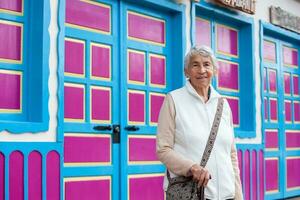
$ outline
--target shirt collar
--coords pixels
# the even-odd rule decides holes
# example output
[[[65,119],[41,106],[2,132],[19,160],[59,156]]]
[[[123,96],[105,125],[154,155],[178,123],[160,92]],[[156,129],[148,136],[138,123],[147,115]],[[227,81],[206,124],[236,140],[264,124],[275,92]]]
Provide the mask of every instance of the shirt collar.
[[[185,86],[188,92],[193,96],[200,99],[204,104],[205,102],[202,96],[199,95],[195,89],[191,84],[189,80],[187,78],[186,84]],[[206,103],[210,102],[212,99],[219,98],[221,96],[212,86],[211,84],[210,87],[209,85],[211,91],[209,100]]]

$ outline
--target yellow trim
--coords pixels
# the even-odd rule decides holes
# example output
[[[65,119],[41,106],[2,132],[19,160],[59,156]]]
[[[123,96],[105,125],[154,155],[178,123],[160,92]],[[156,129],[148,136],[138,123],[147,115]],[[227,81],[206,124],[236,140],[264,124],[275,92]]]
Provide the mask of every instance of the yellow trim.
[[[270,194],[277,193],[279,192],[278,188],[277,190],[271,190],[267,191],[266,189],[266,194]]]
[[[278,148],[265,148],[266,151],[278,151],[280,149]]]
[[[145,91],[135,90],[127,90],[127,121],[129,125],[145,125],[146,121],[146,95]],[[129,121],[129,93],[138,94],[143,94],[144,96],[144,120],[143,122],[133,121]]]
[[[226,95],[221,95],[224,97],[227,99],[227,98],[231,99],[235,99],[238,100],[238,105],[239,117],[238,115],[239,119],[239,123],[238,124],[234,124],[232,125],[236,128],[240,127],[240,113],[241,115],[240,108],[240,101],[239,97],[232,96]],[[232,122],[233,124],[233,121]]]
[[[149,68],[148,66],[149,74],[148,72],[149,76],[148,78],[149,82],[149,85],[152,87],[162,88],[166,88],[167,80],[167,76],[166,78],[167,72],[167,68],[166,57],[165,55],[161,55],[157,54],[149,53]],[[151,83],[152,79],[151,81],[151,57],[163,59],[164,61],[164,66],[165,70],[164,77],[165,84],[161,85],[162,84],[155,84]]]
[[[18,64],[22,64],[23,62],[23,25],[22,23],[14,22],[6,20],[1,20],[0,18],[0,23],[4,24],[13,25],[21,28],[20,43],[20,60],[8,59],[4,58],[0,58],[0,62],[11,63]]]
[[[276,51],[276,43],[272,41],[265,39],[264,38],[264,42],[270,43],[274,44],[275,48],[274,51],[275,49],[275,60],[274,60],[263,58],[263,60],[271,63],[276,63],[277,62]]]
[[[111,81],[111,72],[112,68],[111,53],[111,47],[112,46],[103,44],[92,42],[90,44],[90,57],[89,55],[90,63],[90,78],[92,79],[108,81]],[[109,49],[109,76],[108,78],[104,77],[93,76],[92,73],[92,48],[93,46],[100,47],[104,48]]]
[[[292,187],[288,188],[286,185],[286,190],[288,191],[295,190],[299,190],[300,188],[300,186]]]
[[[216,79],[217,83],[218,90],[219,89],[226,91],[235,92],[239,92],[240,90],[240,78],[239,67],[239,63],[234,62],[225,60],[223,59],[218,59],[219,62],[222,62],[231,64],[235,64],[237,66],[238,78],[237,76],[238,82],[238,89],[234,89],[222,87],[219,86],[219,83],[218,78]]]
[[[22,7],[21,12],[10,10],[2,8],[0,8],[0,13],[5,13],[19,16],[23,16],[24,14],[24,0],[22,0],[22,6],[21,4]]]
[[[91,85],[90,88],[90,99],[89,97],[90,105],[90,121],[94,123],[106,123],[110,124],[111,123],[112,113],[112,103],[111,98],[112,100],[111,95],[111,89],[110,87],[106,87],[100,86]],[[109,119],[107,120],[96,120],[92,119],[92,89],[109,91]]]
[[[146,81],[146,64],[145,57],[146,59],[145,52],[143,51],[139,51],[131,49],[127,49],[127,68],[126,66],[127,70],[126,69],[127,73],[127,83],[138,85],[145,85]],[[144,81],[143,82],[130,80],[129,77],[129,53],[133,53],[140,54],[144,56],[144,67],[143,65],[144,71],[144,78],[143,76]]]
[[[166,45],[166,36],[167,32],[166,28],[166,24],[165,20],[150,16],[146,15],[131,11],[127,11],[126,19],[127,24],[126,29],[127,27],[127,38],[133,40],[140,41],[138,42],[143,42],[147,43],[161,46],[165,47]],[[128,17],[129,14],[131,14],[146,18],[161,22],[164,24],[164,41],[163,43],[155,42],[154,42],[150,40],[142,39],[129,36]]]
[[[266,157],[265,160],[277,160],[278,162],[278,157]]]
[[[63,167],[84,167],[99,166],[107,166],[111,165],[111,162],[70,162],[62,164],[65,166]]]
[[[148,109],[149,117],[148,121],[149,119],[149,125],[152,126],[157,126],[158,123],[156,122],[152,122],[151,119],[151,95],[164,97],[165,99],[166,95],[166,94],[154,92],[149,92],[149,107]]]

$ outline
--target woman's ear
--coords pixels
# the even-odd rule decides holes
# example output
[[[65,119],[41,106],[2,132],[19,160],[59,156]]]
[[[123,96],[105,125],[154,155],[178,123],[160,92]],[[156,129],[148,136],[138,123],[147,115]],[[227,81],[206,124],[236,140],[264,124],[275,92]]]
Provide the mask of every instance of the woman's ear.
[[[184,68],[184,73],[186,77],[186,78],[190,78],[188,74],[187,68]]]

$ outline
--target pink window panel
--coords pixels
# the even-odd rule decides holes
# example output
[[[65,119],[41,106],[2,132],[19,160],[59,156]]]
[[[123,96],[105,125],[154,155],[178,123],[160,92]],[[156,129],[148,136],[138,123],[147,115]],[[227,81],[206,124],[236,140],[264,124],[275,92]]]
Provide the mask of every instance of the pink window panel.
[[[277,74],[276,70],[271,70],[267,71],[269,72],[269,91],[272,93],[276,93],[277,91]]]
[[[300,102],[298,102],[294,101],[294,119],[296,123],[299,123],[300,121]]]
[[[23,25],[19,23],[4,21],[5,20],[0,20],[0,61],[3,62],[10,62],[21,63],[22,61],[22,46],[23,38],[22,40]]]
[[[91,43],[91,49],[92,53],[91,60],[91,73],[93,78],[106,79],[110,79],[111,77],[111,47],[106,45],[98,44],[93,43],[92,45]]]
[[[285,47],[284,45],[283,50],[283,63],[286,65],[296,67],[298,66],[298,50],[293,48]]]
[[[245,199],[250,199],[250,151],[248,150],[246,150],[244,154],[244,193]]]
[[[233,124],[236,126],[238,126],[240,122],[239,119],[239,113],[240,115],[239,106],[239,100],[238,98],[230,97],[226,97],[232,111],[233,119]]]
[[[288,73],[284,73],[284,92],[286,95],[290,95],[291,93],[291,75]]]
[[[4,200],[5,198],[5,158],[4,154],[0,152],[0,200]]]
[[[267,91],[267,70],[268,69],[264,68],[263,73],[263,79],[264,83],[263,81],[264,87],[264,91]]]
[[[84,87],[83,85],[73,84],[65,84],[64,89],[64,117],[66,121],[84,121],[85,117],[85,94]]]
[[[204,20],[206,19],[196,18],[196,44],[198,45],[202,45],[211,46],[211,28],[210,21]]]
[[[300,130],[298,131],[286,131],[286,147],[289,149],[300,149]]]
[[[0,112],[20,112],[22,107],[22,72],[4,70],[0,70],[0,92],[1,90],[0,97]]]
[[[233,91],[238,91],[239,89],[239,69],[238,64],[229,62],[221,61],[218,62],[219,67],[218,72],[218,87],[221,89]]]
[[[238,56],[238,31],[231,28],[223,25],[217,25],[216,27],[217,31],[216,34],[217,32],[216,38],[217,36],[217,50],[220,54],[221,53],[232,56]]]
[[[85,45],[84,41],[71,39],[65,39],[65,65],[64,69],[66,73],[78,75],[84,75],[85,71]]]
[[[166,58],[163,56],[155,55],[151,54],[153,55],[150,55],[150,84],[154,86],[161,87],[165,87],[166,85]]]
[[[300,165],[300,158],[298,157],[287,157],[286,164],[286,168],[287,166],[286,172],[287,188],[290,189],[298,189],[300,186],[300,175],[299,171]]]
[[[56,200],[60,200],[60,185],[61,187],[60,180],[60,175],[61,177],[60,168],[60,157],[57,151],[51,151],[47,154],[46,161],[46,191],[46,199]]]
[[[251,162],[252,160],[251,167],[251,176],[252,180],[251,178],[252,185],[251,190],[252,198],[253,200],[257,200],[258,187],[257,180],[258,182],[257,170],[258,172],[257,163],[258,158],[257,160],[258,155],[257,157],[257,152],[256,150],[252,150],[251,153]]]
[[[291,101],[287,101],[286,99],[284,106],[285,104],[285,121],[287,122],[291,122],[292,120],[292,105]]]
[[[154,200],[152,199],[159,200],[164,200],[165,198],[164,192],[162,187],[163,183],[164,176],[163,175],[155,176],[152,177],[148,175],[142,176],[144,175],[142,175],[134,177],[135,176],[129,176],[129,199],[132,200]]]
[[[265,163],[266,183],[266,192],[277,192],[279,188],[279,163],[277,157],[276,159],[272,158],[266,158]]]
[[[85,199],[94,200],[110,200],[111,198],[111,178],[109,177],[95,177],[89,178],[81,177],[83,178],[77,177],[76,178],[78,179],[72,178],[67,178],[65,181],[65,199],[68,200],[81,200]]]
[[[145,53],[143,52],[131,50],[128,50],[128,81],[135,84],[145,84]]]
[[[30,153],[28,157],[28,199],[31,200],[42,200],[42,156],[39,152],[35,151],[34,151]]]
[[[9,196],[11,200],[23,200],[24,198],[24,158],[23,154],[19,151],[15,151],[11,153],[9,159]]]
[[[10,12],[16,12],[21,14],[23,11],[23,0],[1,0],[0,3],[0,11],[2,10]]]
[[[269,111],[269,107],[268,100],[265,96],[264,101],[264,117],[265,121],[269,119],[268,115]]]
[[[140,91],[136,91],[130,90],[132,91],[128,91],[128,123],[131,124],[144,124],[145,122],[145,92]]]
[[[151,136],[147,137],[138,137],[130,136],[128,139],[128,144],[129,152],[128,150],[129,156],[128,154],[129,159],[129,163],[131,163],[133,164],[137,162],[158,162],[158,159],[156,155],[156,138]]]
[[[165,22],[164,20],[133,12],[129,12],[127,13],[128,25],[127,29],[128,31],[128,37],[134,39],[148,42],[160,45],[165,45],[165,36],[166,32],[165,27]]]
[[[92,122],[111,123],[111,90],[110,88],[102,87],[91,86],[91,118]]]
[[[71,25],[77,27],[89,30],[99,31],[100,32],[109,33],[110,35],[111,27],[111,9],[109,5],[107,5],[100,3],[90,1],[72,0],[67,0],[66,3],[66,23]]]
[[[278,130],[265,130],[265,145],[266,149],[274,150],[278,150]]]
[[[275,122],[276,121],[278,120],[278,112],[277,103],[277,99],[271,98],[270,99],[270,115],[271,121]]]
[[[268,61],[275,62],[276,62],[276,46],[274,42],[269,42],[271,41],[264,40],[263,45],[263,51],[264,59]]]
[[[165,96],[164,94],[154,93],[150,93],[150,124],[156,125],[158,121],[159,113],[164,100]]]
[[[264,180],[265,173],[264,168],[265,170],[264,165],[264,153],[261,149],[258,154],[259,168],[259,184],[260,182],[259,187],[259,200],[265,199],[264,198],[264,193],[265,189],[264,185],[265,179]]]
[[[85,164],[89,165],[94,164],[109,164],[111,161],[111,137],[108,135],[94,135],[87,134],[85,135],[81,134],[75,135],[67,134],[65,135],[64,152],[64,161],[67,165]]]
[[[293,88],[294,96],[299,96],[299,76],[295,76],[294,74],[293,79]]]

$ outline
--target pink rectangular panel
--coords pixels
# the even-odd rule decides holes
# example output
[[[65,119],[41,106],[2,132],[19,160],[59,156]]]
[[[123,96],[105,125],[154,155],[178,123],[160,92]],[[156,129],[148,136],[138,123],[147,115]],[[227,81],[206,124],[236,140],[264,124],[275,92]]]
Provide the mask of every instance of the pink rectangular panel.
[[[294,102],[294,118],[295,122],[298,122],[296,123],[300,122],[300,102]]]
[[[277,121],[278,117],[276,116],[278,116],[277,111],[277,99],[274,99],[270,98],[270,115],[271,121]]]
[[[211,46],[211,28],[210,21],[204,20],[205,19],[196,18],[196,44],[198,45],[202,45]]]
[[[158,122],[158,118],[161,107],[165,97],[164,95],[160,95],[150,94],[150,103],[151,101],[150,107],[151,105],[150,110],[150,123],[156,123]]]
[[[243,167],[244,166],[243,162],[244,164],[243,159],[243,154],[242,150],[238,150],[237,154],[238,158],[238,162],[240,171],[240,177],[242,185],[243,183],[243,178],[244,180],[243,174],[243,170],[244,172]]]
[[[46,199],[56,200],[60,200],[60,186],[61,188],[60,179],[61,175],[60,170],[60,155],[55,151],[51,151],[47,154],[46,163]]]
[[[127,15],[128,15],[127,20],[128,18],[128,29],[127,27],[129,37],[134,38],[140,40],[151,42],[158,44],[164,45],[165,43],[165,22],[164,20],[137,13],[132,12],[128,12]]]
[[[85,44],[83,41],[69,40],[66,39],[65,42],[65,64],[64,68],[65,72],[70,73],[82,75],[84,74],[85,60]]]
[[[24,0],[1,0],[0,3],[0,11],[1,9],[4,10],[11,11],[15,12],[22,13],[22,1]]]
[[[4,200],[5,198],[5,157],[0,151],[0,200]]]
[[[66,23],[85,28],[103,32],[110,33],[111,27],[111,13],[110,6],[90,1],[72,0],[67,0],[66,3]]]
[[[24,158],[23,154],[19,151],[15,151],[10,154],[9,163],[9,196],[10,200],[24,200]]]
[[[91,92],[91,110],[92,120],[98,120],[103,121],[110,122],[111,118],[111,96],[110,89],[108,88],[101,88],[93,87],[92,85]]]
[[[262,200],[264,199],[264,193],[265,189],[264,185],[265,181],[264,176],[265,172],[264,174],[264,154],[262,150],[260,150],[258,154],[259,170],[259,174],[258,172],[259,176],[259,199]]]
[[[109,79],[111,75],[110,76],[111,66],[111,51],[110,46],[98,45],[92,44],[91,51],[92,49],[91,67],[92,65],[92,76],[98,78],[102,78]]]
[[[284,64],[285,64],[297,67],[298,65],[298,53],[297,49],[295,49],[287,47],[284,46],[283,49],[283,60]]]
[[[128,138],[129,152],[129,162],[140,161],[158,161],[156,154],[156,141],[155,137],[149,138],[142,138],[136,137],[134,138],[133,136]]]
[[[265,147],[268,148],[278,148],[278,131],[276,130],[265,130]]]
[[[0,20],[0,62],[1,60],[2,59],[7,60],[11,60],[19,62],[21,62],[22,58],[22,24],[19,24],[6,21]]]
[[[65,182],[65,199],[68,200],[110,200],[111,192],[111,186],[110,179],[96,180],[86,180],[82,179],[84,180],[80,180],[72,181],[72,180]]]
[[[5,110],[21,110],[21,106],[22,81],[22,74],[18,72],[8,71],[4,70],[0,70],[0,92],[1,90],[0,97],[0,110],[4,109]]]
[[[164,192],[162,187],[164,178],[162,174],[161,176],[157,176],[149,177],[151,176],[141,177],[130,177],[129,180],[129,199],[132,200],[164,200]]]
[[[267,91],[267,78],[266,80],[267,76],[267,69],[265,68],[264,67],[263,74],[264,87],[264,91]]]
[[[145,121],[145,93],[131,91],[129,92],[128,93],[128,107],[129,105],[128,114],[128,118],[129,122],[138,123],[144,123]]]
[[[232,29],[229,27],[221,25],[217,25],[217,48],[218,52],[235,56],[238,56],[238,33],[236,30]]]
[[[239,73],[238,64],[234,63],[219,61],[218,63],[219,67],[218,72],[218,87],[222,89],[226,89],[238,91],[239,89]]]
[[[111,162],[111,140],[109,136],[107,137],[100,137],[94,136],[96,137],[80,136],[81,137],[75,136],[65,136],[64,151],[64,162],[67,163],[76,163],[85,162],[83,163],[91,162],[89,163],[96,162],[102,162],[106,163]]]
[[[284,103],[285,107],[285,121],[290,122],[292,121],[292,110],[291,105],[292,107],[291,102],[292,101],[285,101],[285,105]]]
[[[30,153],[28,157],[28,200],[42,200],[42,156],[39,152],[35,151],[34,151]]]
[[[80,87],[73,86],[69,85],[65,85],[64,90],[64,117],[68,119],[81,120],[85,119],[84,118],[84,88]]]
[[[258,189],[257,180],[258,179],[257,174],[257,154],[256,150],[253,150],[251,154],[252,158],[251,156],[252,164],[252,168],[251,175],[252,181],[251,179],[252,185],[251,191],[252,195],[252,200],[256,200],[257,198],[257,193]]]
[[[239,100],[240,99],[236,98],[227,97],[227,100],[229,104],[232,111],[233,119],[233,124],[235,125],[239,125]]]
[[[290,95],[291,93],[291,75],[288,73],[284,73],[284,93]]]
[[[264,59],[271,61],[276,62],[276,47],[274,42],[272,42],[264,40],[263,45],[263,51]]]
[[[145,81],[145,54],[142,52],[140,52],[128,50],[128,77],[129,81],[139,82],[144,83]]]
[[[278,159],[267,159],[267,157],[265,161],[266,179],[266,190],[267,192],[270,191],[278,190],[279,184],[279,172]]]
[[[299,94],[299,76],[293,76],[293,91],[295,96],[298,96]]]
[[[286,147],[289,148],[295,148],[300,149],[300,130],[298,131],[286,131]]]
[[[295,188],[295,187],[299,188],[300,186],[300,175],[299,171],[300,167],[300,158],[298,157],[294,157],[296,158],[287,158],[286,164],[287,170],[286,168],[286,172],[287,188]]]
[[[276,94],[277,88],[277,78],[276,71],[274,70],[270,70],[268,71],[269,73],[269,88],[270,92],[275,92]]]
[[[267,98],[264,98],[264,119],[267,120],[268,120],[269,117],[268,116],[269,109],[268,105],[268,101]]]
[[[165,57],[162,56],[150,55],[150,83],[155,85],[164,86],[166,85],[166,62]]]
[[[245,199],[250,199],[250,183],[251,185],[250,180],[250,154],[249,150],[246,150],[244,154],[244,171],[245,169],[244,174],[245,174],[244,181],[245,179],[244,186],[245,190],[244,191]]]

